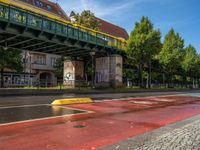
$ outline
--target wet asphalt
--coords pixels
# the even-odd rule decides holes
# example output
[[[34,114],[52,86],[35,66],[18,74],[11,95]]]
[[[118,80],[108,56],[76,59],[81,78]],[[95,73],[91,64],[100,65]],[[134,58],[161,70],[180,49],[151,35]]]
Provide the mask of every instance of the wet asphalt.
[[[85,111],[69,109],[68,108],[64,108],[57,106],[50,106],[51,102],[56,99],[70,98],[77,97],[89,97],[95,100],[107,100],[111,99],[116,100],[120,98],[127,98],[142,97],[153,96],[170,95],[185,94],[189,92],[145,92],[143,93],[124,93],[102,94],[66,94],[62,95],[46,96],[15,96],[0,97],[0,125],[2,124],[28,120],[45,118],[52,117],[67,115],[71,114],[84,113]],[[193,91],[194,93],[198,93],[200,91]]]
[[[74,109],[64,108],[59,106],[41,105],[35,105],[30,106],[8,107],[0,108],[0,124],[15,122],[29,120],[46,118],[51,117],[63,116],[64,115],[78,114],[86,112],[87,111],[83,111]]]
[[[94,100],[100,100],[113,99],[137,97],[144,97],[153,96],[170,95],[185,94],[189,92],[169,92],[165,91],[163,92],[146,92],[140,93],[142,92],[126,93],[113,93],[107,94],[109,93],[103,94],[67,94],[57,95],[33,96],[12,96],[0,97],[0,108],[2,107],[11,106],[15,106],[30,105],[47,104],[51,104],[52,101],[56,99],[70,98],[79,97],[89,97],[93,99]],[[196,91],[190,91],[190,93],[200,93],[200,89],[199,91],[195,90]]]

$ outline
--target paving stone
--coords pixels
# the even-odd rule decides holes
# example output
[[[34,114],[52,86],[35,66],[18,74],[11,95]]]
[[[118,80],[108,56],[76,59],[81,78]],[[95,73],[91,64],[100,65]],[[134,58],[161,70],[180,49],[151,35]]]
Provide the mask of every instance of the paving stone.
[[[134,150],[142,150],[144,146],[145,148],[147,147],[150,149],[158,149],[162,147],[162,150],[179,150],[183,149],[190,150],[197,149],[195,150],[200,150],[200,143],[199,139],[200,135],[200,120],[191,123],[181,128],[176,129],[171,131],[170,132],[160,136],[150,142],[148,142],[144,143],[144,145],[137,148]]]
[[[138,141],[138,143],[131,146],[131,142],[135,142],[133,137],[133,140],[129,139],[129,147],[134,150],[200,150],[200,115],[197,116],[197,117],[190,120],[190,122],[186,121],[185,120],[186,124],[181,126],[177,128],[172,128],[167,132],[161,134],[157,136],[156,133],[155,133],[156,137],[149,138],[145,138],[145,136],[147,137],[152,134],[151,133],[147,133],[147,135],[142,135],[143,137],[143,141],[141,137],[141,141]],[[127,149],[127,147],[123,145],[122,149],[125,150]],[[112,148],[111,146],[110,148],[106,148],[105,150],[111,150]],[[155,132],[161,132],[159,130]]]

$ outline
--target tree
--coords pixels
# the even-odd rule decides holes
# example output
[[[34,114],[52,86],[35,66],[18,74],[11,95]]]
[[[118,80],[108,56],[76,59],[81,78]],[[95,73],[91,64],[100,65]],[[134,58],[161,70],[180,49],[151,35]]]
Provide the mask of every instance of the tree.
[[[185,75],[187,75],[191,77],[189,78],[193,78],[193,84],[194,82],[194,78],[196,74],[197,70],[198,72],[197,68],[199,67],[198,60],[199,59],[198,56],[196,49],[190,44],[189,46],[185,48],[184,57],[183,61],[182,62],[182,67],[185,73]]]
[[[63,56],[61,58],[57,59],[56,63],[54,67],[55,68],[57,69],[54,71],[56,77],[62,79],[63,78],[64,66],[64,60],[65,60]]]
[[[195,75],[197,79],[196,78],[198,85],[200,85],[199,81],[200,77],[200,66],[199,68],[200,64],[200,55],[198,53],[196,61],[196,66],[195,71],[196,69],[195,74]]]
[[[95,16],[94,13],[93,13],[89,10],[84,10],[81,14],[77,13],[76,14],[73,10],[70,14],[70,18],[71,17],[73,22],[75,23],[83,26],[89,28],[99,31],[100,29],[101,24],[100,23]]]
[[[183,57],[184,40],[179,36],[179,33],[175,33],[174,30],[175,29],[170,29],[170,30],[166,36],[165,35],[163,46],[160,52],[158,57],[159,59],[159,61],[162,66],[163,71],[164,71],[168,78],[168,87],[171,82],[172,82],[172,78],[175,73],[177,73],[177,70],[180,68]]]
[[[193,73],[191,74],[195,73],[193,72],[196,66],[195,67],[197,59],[198,56],[195,48],[191,45],[189,45],[189,46],[185,48],[185,52],[183,61],[182,62],[182,67],[187,74]]]
[[[23,53],[19,50],[16,50],[4,48],[0,48],[0,66],[1,82],[1,86],[3,89],[4,85],[4,77],[3,79],[5,69],[10,69],[14,71],[18,71],[19,72],[23,70],[22,63],[22,57],[21,53]]]
[[[136,22],[134,30],[131,33],[129,38],[127,42],[127,52],[129,59],[130,63],[135,64],[138,66],[138,74],[140,81],[140,86],[143,87],[143,79],[142,75],[143,69],[145,64],[149,66],[150,69],[150,64],[151,60],[154,56],[158,54],[161,48],[161,41],[160,43],[161,34],[159,30],[154,30],[153,24],[151,22],[147,17],[142,17],[140,23]]]

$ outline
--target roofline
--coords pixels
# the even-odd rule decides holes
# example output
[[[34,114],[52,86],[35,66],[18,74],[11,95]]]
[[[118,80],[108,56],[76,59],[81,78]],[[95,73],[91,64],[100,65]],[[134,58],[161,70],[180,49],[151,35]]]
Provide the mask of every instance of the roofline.
[[[98,19],[110,24],[117,27],[122,29],[126,31],[127,33],[128,35],[128,33],[125,28],[122,27],[112,23],[106,20],[104,20],[100,18],[96,17]]]

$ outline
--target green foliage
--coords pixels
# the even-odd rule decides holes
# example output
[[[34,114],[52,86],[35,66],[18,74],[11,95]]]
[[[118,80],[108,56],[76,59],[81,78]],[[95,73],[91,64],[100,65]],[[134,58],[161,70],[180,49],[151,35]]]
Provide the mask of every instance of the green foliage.
[[[19,72],[23,70],[22,63],[22,54],[21,56],[22,51],[18,50],[7,49],[1,48],[0,49],[0,63],[1,79],[1,87],[4,87],[4,82],[3,78],[4,70],[6,69],[10,69],[14,71],[18,71]]]
[[[22,71],[23,67],[22,69],[22,54],[21,56],[22,51],[18,50],[6,49],[8,50],[6,50],[2,48],[0,48],[0,70],[8,68],[16,71]]]
[[[134,30],[131,33],[129,38],[127,42],[127,52],[130,58],[133,58],[134,62],[138,64],[142,62],[141,61],[142,58],[145,63],[147,61],[150,55],[153,56],[157,54],[160,50],[161,46],[161,42],[160,41],[161,35],[159,30],[155,30],[153,29],[153,25],[150,20],[146,17],[142,17],[140,23],[136,22]]]
[[[171,75],[176,72],[181,65],[182,59],[183,59],[184,51],[183,53],[184,44],[184,40],[180,37],[178,33],[175,33],[173,29],[171,29],[165,37],[164,41],[163,46],[160,53],[159,54],[158,59],[159,57],[159,61],[162,66],[164,72],[169,74],[170,75]]]
[[[137,78],[136,73],[136,71],[132,69],[123,69],[123,77],[130,79],[136,79]]]
[[[63,78],[64,66],[64,59],[65,61],[64,57],[60,57],[62,58],[57,59],[56,63],[54,67],[56,70],[54,72],[56,77],[59,78]]]
[[[193,74],[197,71],[196,70],[199,66],[198,67],[199,63],[198,65],[199,59],[199,57],[197,53],[195,48],[191,45],[189,45],[189,46],[185,48],[184,57],[183,61],[182,62],[182,67],[186,74]]]
[[[75,23],[86,27],[89,28],[99,31],[100,29],[100,25],[101,25],[97,19],[96,18],[94,14],[95,13],[93,13],[89,10],[84,10],[81,14],[77,13],[76,14],[73,10],[69,16],[73,18]]]
[[[139,67],[139,76],[141,84],[142,84],[142,73],[144,64],[148,64],[149,61],[159,53],[161,47],[161,43],[160,38],[161,40],[161,34],[159,30],[154,30],[153,25],[150,20],[146,17],[142,17],[141,21],[139,22],[140,23],[136,22],[134,30],[131,33],[129,38],[127,42],[127,47],[126,51],[128,55],[129,61],[131,64],[136,65]]]

